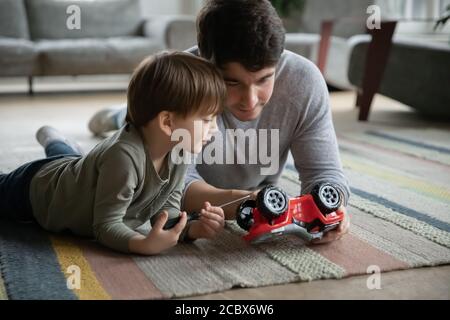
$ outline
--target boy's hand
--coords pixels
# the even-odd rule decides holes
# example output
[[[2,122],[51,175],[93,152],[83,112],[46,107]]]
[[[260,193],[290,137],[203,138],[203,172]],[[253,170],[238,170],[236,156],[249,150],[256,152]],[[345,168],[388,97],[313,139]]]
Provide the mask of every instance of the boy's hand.
[[[192,239],[206,238],[209,239],[213,238],[223,230],[225,222],[225,217],[223,209],[219,207],[213,206],[208,202],[205,202],[203,208],[200,212],[200,216],[199,220],[193,221],[190,224],[188,232],[188,237]]]
[[[344,217],[343,219],[337,228],[326,233],[325,234],[321,240],[317,239],[312,241],[311,243],[316,244],[322,244],[338,240],[342,238],[342,236],[343,236],[349,232],[350,224],[350,218],[345,207],[341,206],[338,210],[342,211],[344,213]]]
[[[168,219],[168,211],[163,211],[158,217],[146,239],[147,244],[149,249],[149,254],[156,254],[167,249],[176,245],[178,241],[179,237],[181,233],[185,227],[187,222],[187,215],[184,211],[180,213],[181,218],[179,222],[172,228],[168,230],[164,230],[163,228],[166,223]]]

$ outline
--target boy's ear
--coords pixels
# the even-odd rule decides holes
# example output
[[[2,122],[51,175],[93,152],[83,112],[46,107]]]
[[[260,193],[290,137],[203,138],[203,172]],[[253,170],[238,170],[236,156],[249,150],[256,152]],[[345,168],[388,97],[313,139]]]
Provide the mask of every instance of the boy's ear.
[[[169,136],[173,135],[172,134],[173,129],[173,115],[171,112],[167,111],[161,111],[158,115],[158,123],[160,128],[163,132]]]

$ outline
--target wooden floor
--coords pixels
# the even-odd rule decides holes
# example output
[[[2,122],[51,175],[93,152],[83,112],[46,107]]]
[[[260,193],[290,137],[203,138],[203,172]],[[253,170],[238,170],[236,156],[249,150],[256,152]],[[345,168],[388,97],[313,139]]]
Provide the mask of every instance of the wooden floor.
[[[91,148],[96,142],[88,131],[86,125],[92,114],[106,106],[126,102],[126,97],[123,84],[117,87],[118,91],[71,92],[63,91],[54,94],[51,84],[42,85],[41,89],[49,92],[39,92],[31,97],[23,93],[1,93],[16,87],[0,82],[0,140],[11,139],[18,145],[33,139],[37,129],[44,124],[52,125],[79,141],[84,148]],[[250,289],[235,289],[220,293],[194,297],[196,299],[450,299],[450,265],[441,267],[425,268],[385,273],[381,274],[381,289],[369,290],[366,285],[369,274],[340,280],[326,280]],[[377,95],[369,123],[356,122],[357,111],[354,107],[354,94],[350,92],[331,93],[331,103],[336,131],[340,132],[366,129],[373,126],[399,127],[397,126],[449,127],[447,123],[426,121],[408,108],[389,99]],[[88,85],[80,89],[92,88],[94,86]]]

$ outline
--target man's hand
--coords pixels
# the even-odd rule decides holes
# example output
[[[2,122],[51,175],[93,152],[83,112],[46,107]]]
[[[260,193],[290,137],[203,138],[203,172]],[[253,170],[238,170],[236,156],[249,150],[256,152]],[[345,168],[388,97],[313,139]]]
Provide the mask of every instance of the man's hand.
[[[168,230],[164,230],[163,228],[168,219],[168,211],[163,211],[157,219],[147,237],[141,236],[137,236],[131,239],[129,245],[130,251],[141,254],[150,255],[157,254],[176,245],[180,235],[187,223],[187,216],[186,212],[180,212],[180,221],[172,228]]]
[[[209,239],[213,238],[219,234],[223,230],[225,222],[225,217],[223,209],[219,207],[213,206],[208,202],[205,202],[203,207],[200,212],[200,216],[199,220],[192,221],[189,226],[188,234],[187,234],[189,238],[194,239],[204,238]]]
[[[337,229],[329,231],[330,232],[325,233],[325,234],[322,239],[317,239],[312,241],[311,243],[316,244],[322,244],[338,240],[342,238],[342,236],[343,236],[349,232],[350,224],[350,219],[346,209],[343,205],[338,210],[342,211],[344,213],[344,217]]]

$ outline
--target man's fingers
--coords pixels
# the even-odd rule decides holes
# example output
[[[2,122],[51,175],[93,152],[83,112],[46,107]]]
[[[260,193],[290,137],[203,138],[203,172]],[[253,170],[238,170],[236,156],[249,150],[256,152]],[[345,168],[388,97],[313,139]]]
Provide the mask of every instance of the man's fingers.
[[[336,231],[333,230],[326,233],[325,234],[321,239],[316,239],[311,242],[314,244],[322,244],[334,241],[340,238],[341,235]]]
[[[344,217],[343,221],[340,223],[338,228],[337,231],[338,232],[342,234],[344,234],[348,232],[350,225],[350,219],[347,213]]]
[[[164,226],[168,219],[168,212],[164,210],[159,215],[154,225],[155,226],[152,226],[153,229],[162,230]]]

